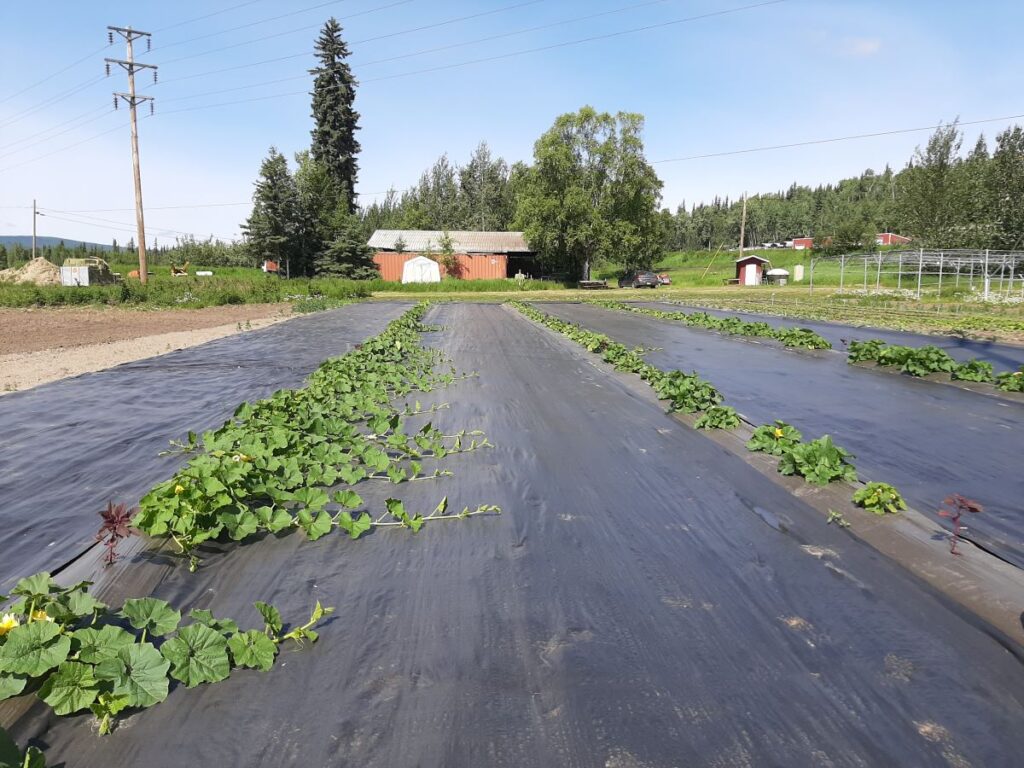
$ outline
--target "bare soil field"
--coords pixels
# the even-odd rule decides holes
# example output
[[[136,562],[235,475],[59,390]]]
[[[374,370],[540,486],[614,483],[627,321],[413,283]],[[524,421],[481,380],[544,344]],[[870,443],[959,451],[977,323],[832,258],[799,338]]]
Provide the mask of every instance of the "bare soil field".
[[[192,310],[172,310],[152,311],[86,308],[62,309],[0,309],[0,394],[24,390],[46,383],[197,345],[246,330],[260,328],[291,318],[289,304],[266,304],[212,307]]]
[[[188,310],[138,310],[93,307],[63,308],[0,309],[0,355],[74,347],[132,339],[177,331],[190,331],[230,324],[250,322],[289,314],[291,308],[286,304],[253,304],[212,307]]]

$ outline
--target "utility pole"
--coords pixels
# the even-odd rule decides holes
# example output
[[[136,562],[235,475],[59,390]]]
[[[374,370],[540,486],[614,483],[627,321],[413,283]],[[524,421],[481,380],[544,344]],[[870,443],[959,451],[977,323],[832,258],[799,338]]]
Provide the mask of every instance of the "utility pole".
[[[740,236],[739,253],[739,257],[742,261],[744,253],[745,233],[745,225],[747,214],[747,196],[744,192],[743,201]]]
[[[36,259],[36,235],[37,225],[36,221],[38,215],[36,203],[36,199],[33,199],[33,213],[32,236],[32,259]]]
[[[144,215],[143,208],[136,108],[137,104],[149,101],[152,115],[153,97],[137,95],[135,89],[135,71],[142,69],[152,69],[154,84],[157,79],[157,66],[149,64],[139,63],[134,60],[133,49],[133,41],[145,36],[148,50],[151,39],[150,33],[122,27],[108,26],[108,40],[112,44],[115,33],[125,39],[127,46],[127,60],[113,59],[109,58],[105,59],[107,76],[110,74],[110,65],[115,64],[122,67],[128,74],[129,93],[114,92],[114,105],[116,110],[121,99],[128,103],[130,112],[131,140],[135,193],[139,266],[140,281],[144,284],[148,283]]]

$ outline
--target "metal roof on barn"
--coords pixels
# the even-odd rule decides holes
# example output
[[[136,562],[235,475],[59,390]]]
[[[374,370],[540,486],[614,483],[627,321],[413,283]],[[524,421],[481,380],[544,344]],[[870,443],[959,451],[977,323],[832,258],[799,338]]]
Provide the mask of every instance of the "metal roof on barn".
[[[467,254],[479,253],[490,254],[517,253],[532,253],[521,232],[453,231],[449,231],[454,251]],[[404,242],[404,250],[408,252],[438,251],[440,241],[444,235],[444,231],[400,230],[376,230],[367,243],[370,248],[381,250],[394,250],[396,241],[400,239]]]

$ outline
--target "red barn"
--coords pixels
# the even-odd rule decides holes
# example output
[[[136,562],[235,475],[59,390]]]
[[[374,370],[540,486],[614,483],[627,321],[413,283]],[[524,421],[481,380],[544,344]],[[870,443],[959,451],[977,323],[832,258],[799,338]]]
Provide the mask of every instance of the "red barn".
[[[445,266],[441,266],[442,277],[450,276],[465,279],[504,279],[512,276],[518,271],[530,273],[535,255],[528,247],[521,232],[450,231],[446,234],[450,238],[457,265],[457,274],[448,275]],[[376,230],[367,244],[376,251],[373,258],[384,280],[401,281],[404,263],[420,255],[425,255],[436,260],[440,257],[440,244],[446,233],[442,231],[396,230]]]
[[[792,242],[793,243],[792,247],[796,250],[811,250],[814,246],[814,237],[802,237],[800,238],[794,238]]]
[[[883,246],[905,245],[911,242],[911,238],[897,234],[887,232],[876,235],[876,245]]]

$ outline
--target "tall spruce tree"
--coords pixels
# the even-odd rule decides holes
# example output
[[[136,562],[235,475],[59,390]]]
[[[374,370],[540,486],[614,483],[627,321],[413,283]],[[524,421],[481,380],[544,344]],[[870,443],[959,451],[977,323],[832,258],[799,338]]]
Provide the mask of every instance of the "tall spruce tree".
[[[359,115],[354,109],[356,81],[347,62],[350,52],[341,35],[343,27],[332,17],[324,26],[315,45],[315,54],[320,66],[309,71],[315,77],[312,98],[312,114],[315,124],[312,134],[311,154],[313,158],[325,166],[340,192],[347,200],[348,213],[355,213],[357,207],[355,189],[358,172],[357,156],[361,148],[355,135],[358,128]]]
[[[304,274],[306,269],[299,246],[298,198],[294,179],[290,173],[286,159],[275,147],[271,147],[267,157],[262,163],[253,198],[254,207],[248,219],[242,227],[248,249],[254,260],[268,259],[277,262],[291,274]]]
[[[336,277],[354,279],[368,279],[379,277],[379,272],[373,260],[373,253],[367,244],[360,219],[353,215],[347,215],[339,224],[335,238],[317,256],[314,263],[315,275],[322,277]]]

